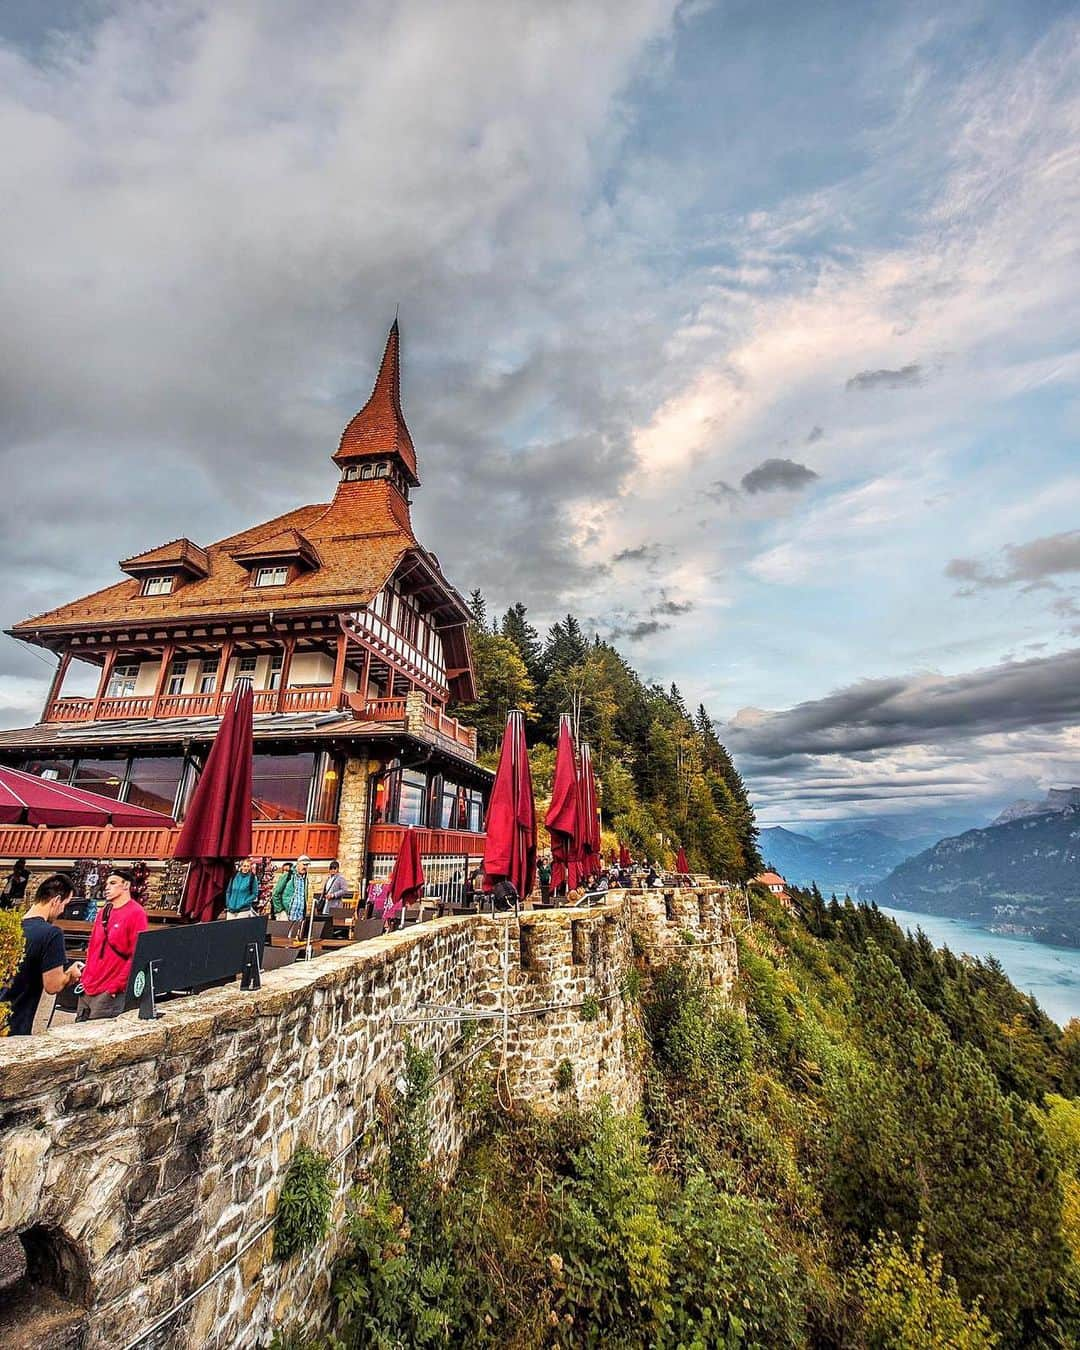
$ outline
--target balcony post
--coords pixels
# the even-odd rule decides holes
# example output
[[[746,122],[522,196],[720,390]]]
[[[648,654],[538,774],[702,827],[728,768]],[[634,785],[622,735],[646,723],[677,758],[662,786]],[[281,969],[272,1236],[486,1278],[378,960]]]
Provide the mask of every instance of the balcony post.
[[[159,716],[160,704],[164,691],[169,672],[175,652],[175,643],[167,642],[163,649],[160,669],[153,697],[150,716],[155,719]]]
[[[349,639],[347,634],[343,630],[338,636],[335,668],[333,680],[332,697],[332,708],[336,710],[341,707],[342,701],[344,674]]]
[[[43,721],[48,720],[50,710],[54,702],[59,698],[62,687],[71,659],[70,650],[65,650],[60,657],[50,685],[44,708]]]
[[[215,702],[214,707],[216,716],[222,714],[225,693],[224,684],[232,656],[234,644],[230,637],[223,642],[215,679]]]
[[[368,696],[368,690],[370,673],[371,655],[371,648],[365,643],[364,652],[364,658],[360,685],[359,690],[362,700],[366,703]]]
[[[296,640],[294,636],[289,636],[284,641],[284,652],[279,687],[277,692],[276,711],[280,713],[283,707],[285,695],[291,676],[291,666]]]
[[[91,709],[91,720],[98,720],[101,704],[116,661],[117,653],[116,649],[112,648],[106,653],[98,688]]]

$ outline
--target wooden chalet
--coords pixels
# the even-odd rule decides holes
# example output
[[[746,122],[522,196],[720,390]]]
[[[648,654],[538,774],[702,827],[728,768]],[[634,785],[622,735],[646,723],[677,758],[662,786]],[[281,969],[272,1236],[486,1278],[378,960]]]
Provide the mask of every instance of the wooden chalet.
[[[309,854],[317,865],[336,856],[352,884],[385,872],[406,826],[421,826],[429,880],[455,879],[482,850],[482,819],[490,775],[476,765],[476,732],[450,715],[449,706],[475,697],[465,601],[445,577],[438,558],[416,540],[410,517],[410,492],[419,485],[415,450],[401,409],[399,331],[394,321],[371,397],[345,429],[333,460],[341,474],[330,502],[304,506],[210,545],[181,538],[121,560],[125,580],[14,626],[10,635],[53,652],[58,661],[40,724],[0,734],[0,761],[181,817],[236,679],[250,677],[255,689],[254,849],[279,860]],[[0,859],[166,858],[172,843],[169,831],[51,830],[0,826]],[[80,662],[95,668],[96,688],[85,697],[64,692]]]

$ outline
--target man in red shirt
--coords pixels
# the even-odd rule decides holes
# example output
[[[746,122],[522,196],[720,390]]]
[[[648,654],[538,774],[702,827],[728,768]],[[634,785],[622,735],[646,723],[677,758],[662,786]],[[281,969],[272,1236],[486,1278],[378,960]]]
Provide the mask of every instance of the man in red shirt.
[[[81,983],[82,991],[78,1001],[77,1021],[93,1020],[115,1017],[123,1011],[124,994],[139,933],[147,929],[148,921],[144,908],[131,896],[133,873],[124,867],[111,870],[105,882],[105,903],[98,911],[90,937]]]

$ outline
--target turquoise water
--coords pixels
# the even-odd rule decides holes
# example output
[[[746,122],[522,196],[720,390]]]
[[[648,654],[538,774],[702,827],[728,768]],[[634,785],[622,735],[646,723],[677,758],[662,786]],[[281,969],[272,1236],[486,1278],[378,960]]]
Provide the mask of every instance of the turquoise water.
[[[971,922],[879,906],[882,910],[911,932],[920,926],[936,946],[947,946],[956,954],[966,953],[978,957],[995,956],[1013,983],[1021,990],[1034,996],[1044,1011],[1060,1025],[1080,1015],[1080,949],[1054,947],[1017,937],[995,934]]]

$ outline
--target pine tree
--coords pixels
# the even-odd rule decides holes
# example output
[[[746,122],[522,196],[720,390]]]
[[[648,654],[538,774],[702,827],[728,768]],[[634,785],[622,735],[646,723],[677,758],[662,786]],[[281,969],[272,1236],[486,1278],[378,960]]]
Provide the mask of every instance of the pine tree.
[[[538,683],[542,674],[542,659],[543,651],[538,632],[526,619],[527,607],[518,601],[505,612],[501,624],[500,633],[514,642],[533,681]]]

